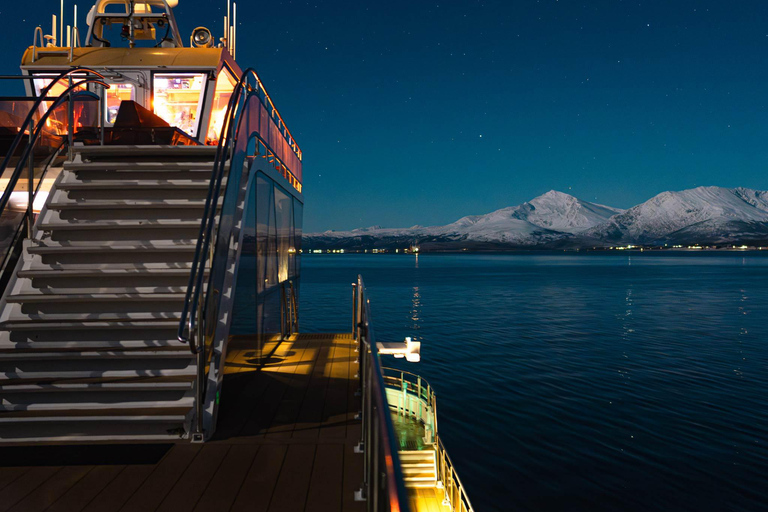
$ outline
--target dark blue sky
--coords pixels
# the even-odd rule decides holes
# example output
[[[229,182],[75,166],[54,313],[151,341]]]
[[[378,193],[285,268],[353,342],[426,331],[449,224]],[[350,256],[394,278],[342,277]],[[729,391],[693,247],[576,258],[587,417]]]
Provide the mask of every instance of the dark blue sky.
[[[238,60],[243,67],[255,66],[304,152],[305,230],[311,231],[379,225],[398,227],[449,223],[464,215],[483,213],[522,202],[553,188],[612,206],[629,207],[660,192],[706,185],[768,189],[768,121],[765,98],[768,69],[768,5],[763,1],[567,1],[563,0],[328,2],[241,1],[238,5],[239,22]],[[2,73],[17,73],[21,51],[31,42],[34,25],[50,23],[50,13],[58,11],[59,0],[41,0],[14,7],[4,0],[0,10],[3,27]],[[181,0],[176,14],[185,34],[198,25],[210,26],[220,36],[225,0]],[[91,2],[77,0],[83,17]]]

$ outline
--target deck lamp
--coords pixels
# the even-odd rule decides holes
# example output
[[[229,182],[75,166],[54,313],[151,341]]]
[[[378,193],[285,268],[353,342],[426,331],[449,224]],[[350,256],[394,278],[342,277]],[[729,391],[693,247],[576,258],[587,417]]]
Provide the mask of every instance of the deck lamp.
[[[210,30],[204,27],[198,27],[194,29],[190,38],[191,43],[196,47],[201,47],[208,48],[213,46],[213,38]]]

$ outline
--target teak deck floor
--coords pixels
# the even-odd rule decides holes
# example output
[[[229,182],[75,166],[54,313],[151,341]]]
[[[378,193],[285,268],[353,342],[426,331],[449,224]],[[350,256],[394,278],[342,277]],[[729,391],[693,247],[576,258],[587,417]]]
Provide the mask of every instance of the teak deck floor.
[[[174,444],[135,445],[41,446],[0,448],[0,512],[43,511],[174,511],[237,511],[290,512],[363,511],[364,503],[354,501],[354,491],[360,487],[364,457],[353,452],[360,435],[360,422],[353,419],[358,408],[354,394],[357,389],[354,342],[350,334],[301,334],[279,344],[265,361],[258,360],[252,350],[233,350],[228,357],[228,368],[222,391],[217,430],[213,440],[201,445],[184,441]]]

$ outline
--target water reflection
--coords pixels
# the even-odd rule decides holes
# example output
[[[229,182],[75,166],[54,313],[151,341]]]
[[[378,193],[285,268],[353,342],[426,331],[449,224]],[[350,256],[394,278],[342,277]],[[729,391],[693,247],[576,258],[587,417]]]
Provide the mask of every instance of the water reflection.
[[[414,286],[413,289],[412,303],[411,314],[411,319],[413,322],[412,328],[417,331],[420,327],[421,315],[421,296],[418,286]]]

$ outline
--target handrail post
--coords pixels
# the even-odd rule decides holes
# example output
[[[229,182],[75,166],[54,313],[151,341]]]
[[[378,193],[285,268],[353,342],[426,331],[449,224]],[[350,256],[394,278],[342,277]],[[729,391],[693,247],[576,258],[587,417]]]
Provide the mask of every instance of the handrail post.
[[[73,92],[70,90],[68,101],[68,150],[67,152],[68,156],[68,160],[72,160],[73,150],[74,120]],[[71,88],[73,84],[72,74],[70,74],[68,78],[68,86]]]
[[[192,435],[192,442],[204,442],[203,417],[203,406],[205,371],[205,349],[204,330],[202,314],[202,300],[199,301],[196,313],[197,319],[194,336],[197,350],[196,358],[197,360],[197,380],[195,392],[195,429]]]
[[[353,339],[358,340],[358,336],[356,324],[356,316],[357,318],[356,309],[356,283],[352,283],[352,333]]]
[[[99,134],[100,141],[100,145],[103,146],[104,144],[105,121],[106,111],[106,105],[105,98],[106,92],[104,88],[100,88],[99,103],[99,111],[98,115],[99,121],[99,125],[100,136]]]
[[[28,144],[30,148],[28,159],[28,194],[27,217],[27,238],[31,239],[33,235],[33,211],[34,189],[34,152],[31,146],[35,143],[33,135],[34,131],[30,125],[29,130],[29,135]]]

